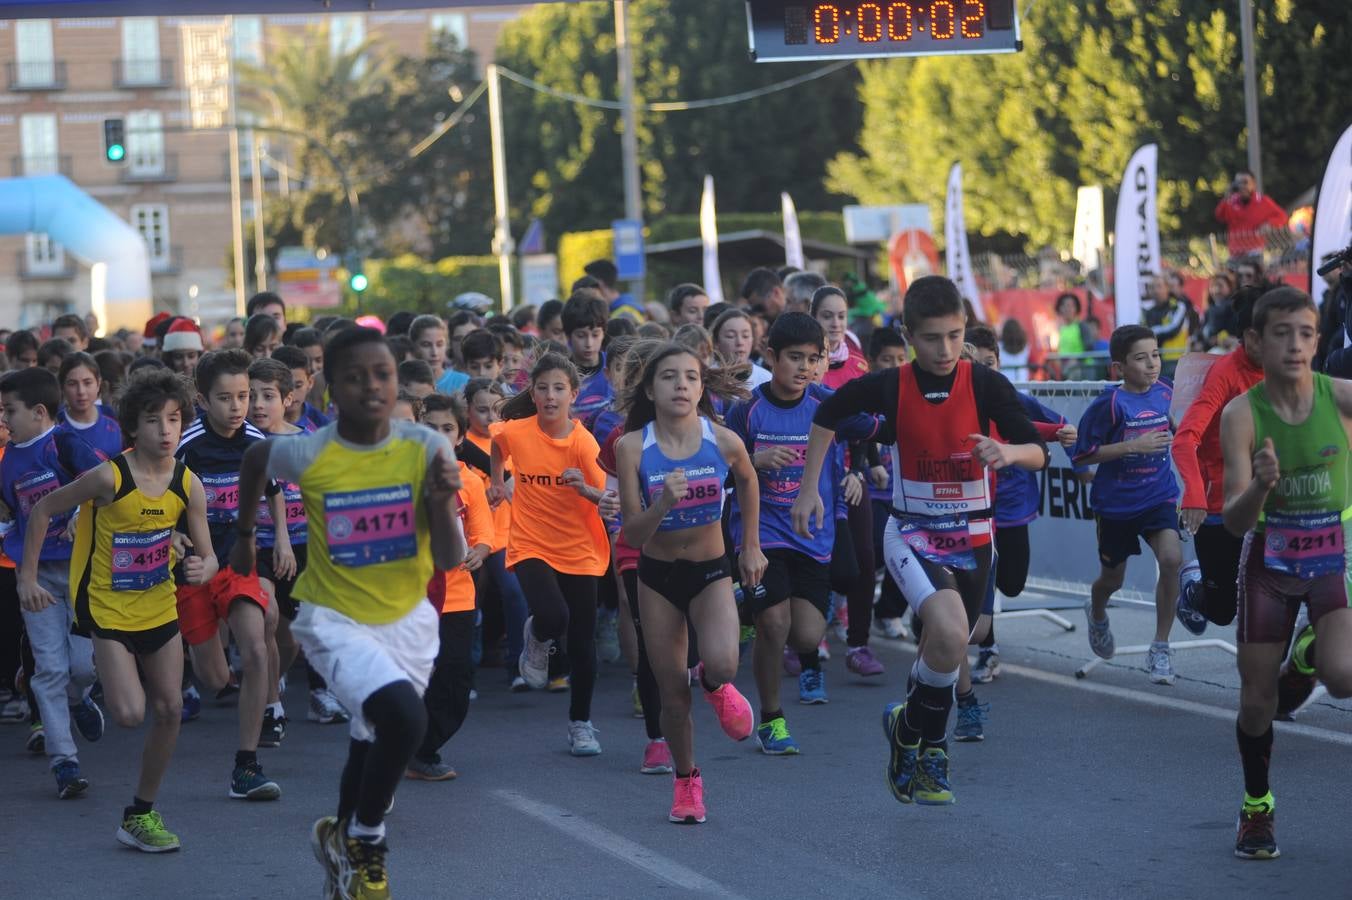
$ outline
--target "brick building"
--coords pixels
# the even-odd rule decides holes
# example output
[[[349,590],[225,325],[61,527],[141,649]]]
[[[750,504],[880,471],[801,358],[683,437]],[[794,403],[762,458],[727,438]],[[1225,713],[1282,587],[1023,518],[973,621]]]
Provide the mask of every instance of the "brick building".
[[[154,309],[192,315],[212,324],[234,314],[234,290],[227,283],[227,262],[231,253],[230,152],[228,132],[182,133],[189,121],[178,17],[0,21],[0,177],[61,173],[142,233],[150,253]],[[476,53],[480,66],[491,59],[500,29],[526,7],[521,5],[335,15],[270,15],[234,17],[233,52],[237,60],[265,66],[269,47],[290,34],[327,22],[329,43],[336,49],[354,47],[369,37],[406,53],[421,53],[433,28],[451,32]],[[29,327],[67,311],[89,311],[90,272],[42,234],[22,236],[0,236],[0,325]],[[127,159],[118,166],[104,160],[103,121],[116,116],[125,120]],[[241,170],[246,230],[251,213],[251,165],[246,138],[241,140]],[[286,172],[265,162],[258,169],[268,196],[281,189]]]

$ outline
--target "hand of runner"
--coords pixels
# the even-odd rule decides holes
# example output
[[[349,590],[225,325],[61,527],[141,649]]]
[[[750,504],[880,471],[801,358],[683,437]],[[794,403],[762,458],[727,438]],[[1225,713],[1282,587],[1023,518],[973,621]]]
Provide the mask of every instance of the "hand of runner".
[[[749,590],[759,585],[768,566],[768,561],[758,546],[753,548],[744,548],[739,557],[739,564],[740,582],[745,590]]]
[[[508,498],[508,493],[504,484],[500,483],[491,483],[487,489],[486,494],[487,499],[491,508],[495,509]]]
[[[999,470],[1009,465],[1010,461],[1007,454],[1008,446],[985,435],[973,433],[968,438],[976,443],[971,451],[973,458],[982,465],[994,470]]]
[[[20,605],[23,610],[30,612],[38,612],[53,604],[55,601],[51,594],[34,580],[19,579],[17,587]]]
[[[871,467],[869,475],[873,486],[878,489],[882,489],[886,487],[889,476],[888,470],[885,466],[879,465]]]
[[[1199,508],[1183,508],[1180,513],[1180,522],[1185,529],[1191,534],[1195,535],[1206,516],[1206,510]]]
[[[1264,444],[1253,457],[1253,478],[1264,488],[1270,491],[1277,483],[1280,476],[1280,469],[1273,442],[1271,438],[1265,438]]]
[[[560,477],[560,482],[564,485],[576,491],[580,494],[584,494],[588,486],[584,476],[580,469],[576,468],[569,468],[564,470]]]
[[[840,485],[843,491],[845,500],[849,506],[858,506],[864,495],[863,478],[852,472],[846,474]]]
[[[491,554],[491,549],[486,545],[480,544],[470,548],[466,553],[461,565],[467,572],[473,572],[481,568],[487,556]]]
[[[297,568],[297,562],[293,550],[289,544],[277,543],[273,549],[273,567],[274,573],[279,579],[288,580],[296,576]]]
[[[684,469],[679,467],[666,475],[663,485],[662,499],[668,504],[668,508],[673,507],[687,496],[689,492],[689,488]]]
[[[1077,429],[1076,425],[1068,423],[1056,431],[1056,438],[1059,444],[1065,449],[1069,450],[1076,444],[1078,437]]]
[[[254,571],[256,560],[255,539],[251,537],[240,537],[235,541],[230,554],[229,565],[239,575],[246,576]],[[189,559],[194,557],[187,557],[184,562],[186,572]]]
[[[193,544],[190,538],[182,532],[174,531],[171,535],[171,547],[175,559],[184,561],[193,547]]]
[[[184,575],[188,584],[199,585],[207,581],[205,561],[202,557],[194,555],[184,557],[183,565]],[[252,543],[241,539],[236,542],[236,549],[240,543]],[[233,566],[235,557],[232,549],[231,561]],[[252,569],[252,553],[251,551],[250,572]],[[292,563],[294,568],[294,556]],[[277,571],[278,576],[282,574]]]
[[[815,514],[818,529],[823,526],[825,519],[825,509],[820,495],[817,490],[803,486],[795,499],[791,508],[791,515],[794,531],[801,536],[811,538],[812,534],[812,519]]]
[[[620,515],[621,507],[619,495],[615,490],[605,490],[598,501],[598,510],[602,518],[607,521],[612,521]]]
[[[425,481],[424,488],[430,499],[445,499],[453,495],[461,489],[462,485],[459,468],[452,458],[447,458],[442,451],[438,451],[436,456],[429,465]]]
[[[1172,434],[1167,430],[1158,430],[1139,437],[1130,442],[1134,452],[1142,454],[1150,454],[1164,452],[1169,448],[1172,442]]]
[[[752,457],[755,468],[763,470],[774,470],[782,468],[792,463],[796,456],[795,451],[788,447],[780,445],[766,448],[758,451]]]

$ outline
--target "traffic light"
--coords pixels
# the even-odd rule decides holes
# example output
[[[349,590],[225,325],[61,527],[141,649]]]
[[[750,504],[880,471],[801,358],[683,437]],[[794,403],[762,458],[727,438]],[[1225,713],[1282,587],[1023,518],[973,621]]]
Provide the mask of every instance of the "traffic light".
[[[105,158],[109,163],[120,164],[125,160],[126,154],[124,120],[120,118],[104,119],[103,128]]]
[[[356,293],[361,293],[365,291],[369,285],[369,281],[366,275],[359,270],[354,272],[350,276],[349,285],[352,291]]]

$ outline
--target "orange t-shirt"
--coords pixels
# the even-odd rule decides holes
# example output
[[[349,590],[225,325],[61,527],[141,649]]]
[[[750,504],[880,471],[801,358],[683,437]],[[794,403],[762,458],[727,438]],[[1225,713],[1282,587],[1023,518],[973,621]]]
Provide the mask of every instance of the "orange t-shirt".
[[[505,501],[493,510],[495,540],[491,550],[495,553],[504,549],[511,529],[511,501]],[[466,438],[485,453],[491,455],[492,437],[500,432],[503,423],[499,422],[490,425],[490,437],[481,437],[471,430],[466,432]],[[486,490],[491,481],[491,476],[480,472],[476,469],[474,474],[479,474]],[[511,459],[508,455],[504,460],[505,469],[511,471]]]
[[[467,550],[483,543],[492,547],[494,540],[492,512],[487,502],[486,491],[480,479],[468,477],[471,473],[465,463],[459,462],[463,486],[458,493],[457,508],[464,532]],[[429,585],[429,595],[439,607],[441,613],[463,612],[475,609],[476,590],[472,574],[461,566],[451,571],[436,571]]]
[[[492,440],[500,455],[514,460],[515,491],[506,563],[511,568],[524,559],[537,558],[563,574],[602,576],[606,572],[609,556],[609,540],[596,506],[560,481],[564,470],[572,468],[580,469],[588,486],[603,491],[606,478],[598,463],[599,448],[594,438],[578,420],[573,420],[571,433],[563,439],[552,439],[541,430],[536,416],[505,422]]]

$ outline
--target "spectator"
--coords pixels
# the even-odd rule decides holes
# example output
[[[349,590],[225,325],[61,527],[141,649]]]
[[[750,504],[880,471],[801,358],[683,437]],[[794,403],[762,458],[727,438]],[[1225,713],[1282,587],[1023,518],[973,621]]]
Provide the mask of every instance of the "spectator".
[[[1258,190],[1254,174],[1246,169],[1237,172],[1226,195],[1220,199],[1215,209],[1215,219],[1227,227],[1227,244],[1232,257],[1261,253],[1265,245],[1265,228],[1285,228],[1287,215],[1281,206]]]
[[[1057,354],[1062,355],[1079,354],[1085,351],[1080,319],[1082,312],[1082,304],[1080,298],[1072,292],[1064,292],[1057,297],[1054,306],[1059,326],[1058,333]]]
[[[784,282],[785,304],[785,311],[792,312],[810,313],[811,301],[816,291],[827,284],[827,280],[818,273],[805,271],[796,271],[788,276]]]
[[[1190,302],[1176,295],[1171,291],[1166,277],[1158,275],[1148,275],[1153,302],[1143,310],[1142,323],[1154,332],[1161,353],[1165,360],[1176,359],[1186,350],[1188,342]]]
[[[1352,298],[1352,263],[1346,263],[1324,276],[1326,286],[1320,304],[1320,335],[1316,352],[1316,369],[1334,375],[1334,366],[1324,364],[1327,359],[1332,364],[1338,356],[1337,367],[1342,370],[1345,366],[1340,357],[1348,356],[1342,350],[1352,342],[1352,330],[1349,330],[1347,318],[1349,302]],[[1321,266],[1331,259],[1327,256],[1319,262]]]
[[[762,306],[771,320],[777,318],[786,308],[786,298],[783,284],[773,270],[761,267],[752,270],[745,280],[741,291],[742,305],[747,307]]]
[[[1207,296],[1207,305],[1202,324],[1201,337],[1203,345],[1207,349],[1217,346],[1227,339],[1239,340],[1238,324],[1232,298],[1237,286],[1234,278],[1229,272],[1221,272],[1212,276],[1208,283]]]
[[[1021,323],[1012,317],[1005,320],[1001,328],[999,355],[1000,369],[1011,381],[1023,382],[1030,381],[1031,371],[1029,364],[1029,344],[1027,334]]]

